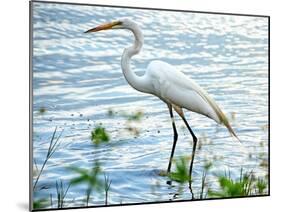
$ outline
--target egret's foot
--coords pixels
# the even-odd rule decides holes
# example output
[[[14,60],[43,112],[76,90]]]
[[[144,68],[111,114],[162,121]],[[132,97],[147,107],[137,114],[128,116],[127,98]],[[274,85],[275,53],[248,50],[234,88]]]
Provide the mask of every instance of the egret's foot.
[[[172,185],[172,180],[169,180],[165,182],[167,183],[165,184]]]

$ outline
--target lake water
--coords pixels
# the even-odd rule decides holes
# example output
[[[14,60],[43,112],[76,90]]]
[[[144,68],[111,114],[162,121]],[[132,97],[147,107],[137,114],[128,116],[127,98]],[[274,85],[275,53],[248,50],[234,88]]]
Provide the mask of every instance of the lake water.
[[[171,186],[166,183],[168,179],[158,174],[167,169],[173,138],[173,134],[167,106],[156,97],[139,92],[130,87],[123,76],[120,66],[121,56],[124,48],[132,44],[133,40],[132,34],[124,30],[115,30],[85,35],[83,32],[102,23],[126,17],[136,21],[142,29],[145,41],[141,53],[132,59],[132,69],[141,76],[150,61],[156,59],[168,62],[194,80],[211,95],[229,118],[232,126],[242,142],[240,143],[228,133],[227,129],[204,116],[185,111],[186,117],[199,140],[199,147],[195,157],[193,176],[193,190],[197,195],[200,190],[203,167],[206,161],[211,161],[213,164],[207,176],[208,185],[214,189],[218,187],[216,175],[229,171],[234,178],[239,177],[240,169],[254,172],[256,176],[266,176],[268,167],[260,165],[268,159],[268,23],[267,18],[207,14],[112,8],[70,5],[33,3],[33,121],[33,149],[35,162],[40,169],[45,158],[51,137],[56,127],[62,133],[59,147],[47,163],[34,193],[34,199],[47,198],[52,194],[55,200],[56,193],[55,182],[60,179],[66,183],[77,175],[65,167],[72,166],[90,169],[95,161],[99,160],[103,172],[112,180],[108,200],[109,204],[117,204],[192,199],[187,186],[178,196],[179,184],[174,181]],[[176,117],[179,136],[174,158],[191,155],[192,139],[180,118]],[[85,197],[85,184],[70,187],[66,197],[65,207],[83,206]],[[110,136],[110,142],[94,146],[90,138],[91,131],[100,124],[107,130]],[[104,194],[93,191],[89,205],[104,205]],[[134,114],[138,110],[144,114],[140,121],[128,121],[123,114]],[[136,128],[137,132],[127,130]],[[42,107],[45,112],[40,114]],[[109,115],[110,110],[114,115]]]

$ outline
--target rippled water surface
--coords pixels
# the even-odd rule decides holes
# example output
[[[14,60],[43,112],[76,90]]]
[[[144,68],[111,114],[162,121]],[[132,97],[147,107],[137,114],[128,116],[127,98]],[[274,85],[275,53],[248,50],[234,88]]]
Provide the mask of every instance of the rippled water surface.
[[[111,8],[70,5],[33,3],[33,133],[33,152],[37,167],[42,166],[52,135],[56,127],[61,136],[59,147],[47,163],[38,183],[34,198],[38,199],[56,195],[55,181],[61,180],[66,183],[77,175],[65,167],[72,166],[90,169],[95,161],[99,161],[103,172],[112,180],[108,200],[108,204],[132,203],[158,201],[166,201],[174,199],[191,199],[188,189],[176,196],[178,185],[175,181],[171,186],[166,183],[167,177],[160,176],[159,172],[167,169],[173,138],[173,134],[167,106],[155,96],[138,92],[128,85],[121,71],[120,62],[123,49],[133,42],[133,35],[126,30],[115,30],[86,35],[83,32],[101,23],[127,17],[137,22],[142,29],[145,41],[141,53],[132,59],[132,68],[137,74],[142,75],[148,63],[154,59],[166,61],[193,79],[211,95],[224,111],[242,142],[237,142],[224,127],[201,115],[185,111],[188,120],[199,140],[199,147],[194,161],[193,184],[195,192],[200,189],[203,165],[207,161],[212,161],[213,165],[208,175],[208,180],[215,190],[216,186],[216,175],[230,170],[232,177],[239,177],[240,169],[253,172],[258,176],[267,175],[267,168],[259,164],[267,161],[268,143],[268,24],[266,18],[254,17],[160,11]],[[191,156],[192,139],[179,117],[175,117],[179,133],[175,156]],[[66,199],[66,207],[84,205],[85,193],[85,185],[70,186]],[[91,132],[100,123],[110,134],[110,142],[95,146],[90,139]],[[100,192],[93,192],[89,205],[104,205],[104,195]],[[124,114],[134,114],[138,110],[144,114],[140,121],[128,121]]]

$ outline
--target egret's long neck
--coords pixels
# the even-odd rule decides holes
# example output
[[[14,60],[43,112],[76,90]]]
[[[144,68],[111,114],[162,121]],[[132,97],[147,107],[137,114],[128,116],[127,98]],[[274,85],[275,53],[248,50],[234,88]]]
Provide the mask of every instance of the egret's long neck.
[[[143,43],[143,36],[140,28],[136,25],[133,26],[128,29],[133,32],[135,39],[133,46],[130,47],[125,49],[122,56],[121,65],[123,73],[128,83],[134,88],[139,91],[143,92],[147,92],[146,82],[143,76],[139,76],[134,73],[131,69],[130,64],[131,57],[139,53],[142,47]]]

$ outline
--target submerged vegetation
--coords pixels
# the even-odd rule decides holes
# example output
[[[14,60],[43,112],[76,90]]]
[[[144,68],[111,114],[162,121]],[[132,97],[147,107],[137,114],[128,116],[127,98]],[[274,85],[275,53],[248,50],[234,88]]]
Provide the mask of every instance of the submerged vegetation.
[[[143,112],[142,111],[138,111],[132,114],[127,114],[125,113],[124,115],[127,119],[129,121],[140,121],[141,120],[143,116]]]
[[[78,176],[74,178],[70,181],[71,185],[84,184],[88,185],[87,186],[86,193],[86,199],[85,201],[87,206],[88,206],[90,198],[91,195],[93,190],[95,190],[100,191],[102,187],[103,182],[99,179],[99,176],[101,172],[100,164],[97,160],[94,165],[91,169],[87,169],[75,167],[70,167],[70,169],[78,174]]]
[[[43,115],[44,114],[46,113],[47,109],[44,107],[40,107],[39,110],[39,114]]]
[[[59,181],[61,182],[56,181],[56,185],[57,199],[57,208],[63,208],[64,206],[64,201],[68,191],[71,185],[71,183],[68,184],[66,188],[65,187],[65,186],[62,180]],[[53,205],[52,201],[52,197],[51,200],[51,205]]]
[[[48,198],[33,199],[33,209],[47,208],[50,207],[52,208],[56,200],[56,208],[65,208],[65,199],[70,187],[74,187],[77,185],[87,185],[85,193],[85,200],[86,206],[88,206],[93,192],[100,193],[104,190],[105,200],[105,204],[108,205],[108,198],[110,187],[112,182],[106,174],[104,173],[102,171],[100,162],[96,159],[91,169],[82,168],[74,166],[67,167],[65,168],[77,174],[77,176],[73,178],[66,184],[61,180],[55,182],[56,196],[55,200],[51,193]],[[57,127],[56,127],[51,138],[47,152],[46,157],[40,170],[39,171],[35,160],[34,163],[36,169],[34,173],[35,180],[33,186],[34,191],[45,167],[48,161],[58,148],[60,143],[59,142],[62,132],[57,136]],[[93,143],[97,146],[103,142],[107,142],[111,139],[109,135],[104,128],[99,126],[92,130],[91,135],[91,139]],[[101,178],[101,173],[103,173],[104,177],[104,182]]]
[[[35,175],[32,177],[35,177],[35,180],[33,186],[33,190],[35,190],[40,177],[41,177],[43,171],[48,161],[52,156],[55,152],[59,146],[59,140],[61,136],[63,131],[57,136],[57,127],[56,127],[52,135],[47,152],[45,159],[39,171],[37,165],[36,161],[34,161],[35,166],[36,170]]]
[[[103,142],[108,142],[110,139],[109,135],[106,131],[105,128],[99,126],[97,127],[96,128],[92,130],[91,135],[91,139],[94,143],[95,144],[97,145]]]
[[[36,161],[34,159],[34,181],[33,186],[34,194],[33,209],[48,208],[64,208],[75,201],[75,199],[72,200],[66,196],[72,188],[79,187],[85,189],[85,195],[82,199],[82,203],[86,206],[92,205],[101,195],[104,197],[104,205],[110,205],[110,190],[112,186],[112,181],[106,173],[102,170],[102,165],[98,159],[94,159],[93,165],[89,168],[78,167],[76,166],[65,167],[65,169],[70,171],[75,175],[70,179],[59,179],[47,186],[44,185],[39,187],[38,184],[48,162],[57,150],[60,145],[62,130],[59,134],[56,127],[50,139],[45,159],[39,169]],[[204,199],[228,197],[233,197],[257,195],[263,195],[268,193],[268,183],[267,176],[263,177],[256,177],[253,172],[244,172],[242,168],[240,174],[240,179],[232,178],[229,170],[228,174],[220,175],[213,173],[216,177],[217,182],[211,181],[208,176],[214,166],[212,162],[206,160],[202,167],[202,173],[197,173],[195,180],[189,174],[189,168],[190,158],[182,156],[173,161],[174,165],[173,171],[169,174],[162,172],[159,175],[165,179],[169,178],[170,182],[175,182],[178,188],[172,199],[176,199],[179,195],[183,195],[188,193],[192,193],[192,199]],[[125,118],[125,129],[137,135],[139,131],[137,123],[141,122],[143,115],[143,111],[138,111],[134,113],[127,113],[123,112],[119,113],[109,109],[108,113],[109,117],[118,114]],[[90,136],[89,142],[94,144],[94,148],[98,148],[101,144],[110,142],[111,138],[110,134],[101,123],[89,132]],[[198,151],[201,151],[202,144],[212,143],[203,135],[199,142]],[[43,197],[39,195],[42,189],[54,188],[52,194],[51,190],[47,196]],[[263,156],[259,167],[268,167],[268,162]],[[158,180],[157,184],[159,189],[161,184]],[[214,162],[219,158],[213,157]],[[196,181],[196,186],[191,186]]]
[[[169,176],[170,179],[174,181],[176,181],[180,183],[185,183],[190,181],[191,179],[190,174],[189,176],[189,171],[187,167],[188,167],[189,159],[185,157],[180,157],[179,159],[175,161],[175,171],[170,173]]]
[[[241,167],[240,175],[239,179],[233,179],[231,176],[230,171],[222,175],[217,175],[217,180],[219,187],[213,190],[209,185],[207,178],[207,174],[212,166],[212,162],[206,162],[203,168],[202,176],[201,181],[201,186],[200,190],[194,192],[199,195],[196,195],[198,199],[215,198],[238,197],[244,196],[263,195],[267,194],[268,184],[267,176],[263,177],[255,177],[254,172],[246,172],[244,173]],[[185,157],[179,157],[175,162],[175,170],[168,175],[171,180],[177,182],[181,184],[185,184],[192,181],[189,175],[188,164],[189,160]],[[180,189],[178,190],[182,192],[184,190]]]
[[[108,113],[107,111],[108,116],[114,116],[119,115],[126,119],[128,121],[141,121],[142,117],[143,119],[144,114],[142,110],[138,110],[134,112],[130,113],[123,111],[117,112],[119,111],[114,111],[114,110],[110,108],[109,110],[108,108]]]
[[[109,177],[104,174],[104,183],[105,187],[104,185],[105,195],[105,205],[108,205],[108,196],[109,190],[112,182],[113,181],[109,179]]]
[[[207,180],[207,174],[212,166],[213,164],[210,162],[206,161],[203,168],[204,168],[202,175],[201,184],[201,188],[199,196],[199,199],[202,199],[207,198],[207,192],[205,192],[206,187],[208,187],[208,184],[206,178]]]
[[[47,198],[40,198],[42,199],[33,200],[33,208],[36,209],[46,208],[52,206],[52,202]]]
[[[258,195],[262,195],[266,194],[267,185],[268,185],[266,178],[256,178],[253,172],[249,172],[243,173],[243,169],[241,169],[240,178],[237,180],[232,179],[230,173],[229,174],[225,174],[225,176],[218,176],[218,181],[220,186],[220,190],[218,191],[213,191],[209,188],[208,195],[211,197],[234,197],[245,196]]]
[[[124,124],[125,128],[124,129],[128,132],[135,137],[139,136],[140,132],[140,130],[138,124],[140,124],[143,119],[144,114],[142,110],[136,110],[135,112],[119,111],[120,112],[112,110],[114,109],[109,108],[107,114],[109,116],[113,118],[117,116],[121,117],[126,120],[125,121]]]

